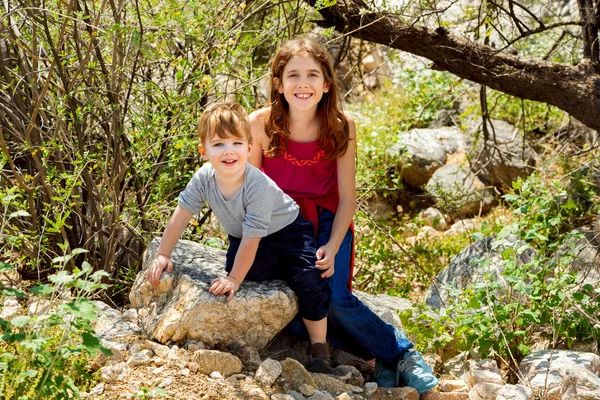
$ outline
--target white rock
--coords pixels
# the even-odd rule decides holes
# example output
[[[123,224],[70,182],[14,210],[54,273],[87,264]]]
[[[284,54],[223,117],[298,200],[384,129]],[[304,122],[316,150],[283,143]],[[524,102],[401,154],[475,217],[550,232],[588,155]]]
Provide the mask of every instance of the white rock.
[[[228,303],[223,296],[216,296],[208,292],[208,287],[214,278],[225,275],[224,265],[224,252],[181,239],[170,257],[175,266],[173,273],[164,273],[158,287],[152,287],[146,279],[146,270],[140,271],[130,293],[131,304],[136,308],[143,328],[149,336],[163,343],[188,339],[197,339],[210,346],[234,344],[262,349],[296,314],[298,310],[297,298],[291,289],[282,281],[275,280],[261,283],[251,282],[244,282],[232,300]],[[160,240],[155,238],[150,244],[144,256],[144,266],[148,266],[155,254]]]
[[[499,391],[503,386],[491,383],[477,383],[469,392],[469,400],[489,400],[493,399],[495,400]]]
[[[271,386],[279,376],[282,372],[282,367],[279,361],[275,360],[269,358],[262,362],[259,367],[256,373],[255,378],[256,381],[266,386]]]
[[[199,350],[194,353],[194,361],[198,363],[200,373],[209,374],[214,371],[220,372],[224,376],[228,376],[242,371],[242,363],[240,359],[231,354],[213,350]]]
[[[100,383],[90,390],[89,394],[91,395],[95,395],[97,396],[103,394],[105,389],[105,385],[104,383]]]
[[[305,383],[303,383],[298,387],[299,392],[305,396],[311,396],[315,394],[317,390],[316,389],[316,388],[312,386]]]
[[[15,296],[7,296],[4,300],[1,312],[0,313],[0,319],[8,320],[17,315],[22,311],[22,307]]]
[[[467,385],[464,381],[460,380],[446,380],[442,382],[441,381],[440,388],[441,392],[459,392],[466,393],[470,390],[469,389]]]
[[[377,383],[373,382],[367,382],[364,387],[365,392],[367,395],[371,395],[376,391],[378,387]]]
[[[312,396],[308,397],[308,400],[334,400],[333,396],[327,392],[321,391],[316,391]]]
[[[144,350],[137,353],[131,355],[126,362],[127,365],[132,368],[136,367],[140,365],[146,365],[150,363],[152,361],[151,356],[152,353],[151,350]]]
[[[503,386],[498,392],[496,400],[530,400],[532,396],[531,390],[525,386],[521,385],[515,385],[509,384]]]
[[[295,400],[293,399],[295,398],[288,394],[278,393],[271,395],[271,400]]]
[[[168,376],[161,381],[158,386],[160,388],[165,388],[169,386],[174,383],[174,379],[172,376]]]

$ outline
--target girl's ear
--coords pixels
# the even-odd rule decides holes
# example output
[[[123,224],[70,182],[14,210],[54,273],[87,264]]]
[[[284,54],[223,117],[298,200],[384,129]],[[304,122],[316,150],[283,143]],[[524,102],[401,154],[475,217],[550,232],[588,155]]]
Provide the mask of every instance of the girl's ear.
[[[324,82],[324,86],[323,91],[324,93],[328,93],[330,89],[331,86],[329,82]]]
[[[278,90],[278,91],[280,94],[283,93],[283,89],[280,83],[280,82],[279,78],[273,78],[273,84]]]

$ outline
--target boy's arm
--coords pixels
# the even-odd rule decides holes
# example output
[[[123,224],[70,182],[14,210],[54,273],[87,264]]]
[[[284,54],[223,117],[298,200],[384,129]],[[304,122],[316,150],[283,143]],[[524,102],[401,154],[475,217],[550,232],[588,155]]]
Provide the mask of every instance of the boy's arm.
[[[152,286],[156,286],[160,283],[160,278],[164,269],[167,268],[167,271],[172,271],[172,264],[170,258],[172,251],[179,240],[184,230],[194,214],[186,209],[178,205],[168,223],[163,233],[160,244],[157,251],[157,255],[151,264],[147,272],[147,279]]]
[[[209,292],[219,295],[228,293],[227,301],[230,301],[244,279],[253,263],[255,259],[258,248],[261,238],[256,238],[242,237],[241,242],[235,257],[233,267],[231,271],[227,277],[221,277],[213,280],[209,289]]]

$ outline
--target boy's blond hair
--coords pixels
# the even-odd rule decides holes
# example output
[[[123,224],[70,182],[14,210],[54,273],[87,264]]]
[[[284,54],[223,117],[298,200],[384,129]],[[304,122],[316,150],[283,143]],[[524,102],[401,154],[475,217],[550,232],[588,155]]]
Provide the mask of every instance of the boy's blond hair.
[[[250,131],[250,127],[248,115],[244,108],[240,104],[233,102],[225,102],[211,105],[204,112],[200,118],[198,124],[198,131],[201,144],[204,144],[207,138],[210,140],[215,134],[222,139],[232,136],[239,138],[244,138],[251,144],[252,138]]]

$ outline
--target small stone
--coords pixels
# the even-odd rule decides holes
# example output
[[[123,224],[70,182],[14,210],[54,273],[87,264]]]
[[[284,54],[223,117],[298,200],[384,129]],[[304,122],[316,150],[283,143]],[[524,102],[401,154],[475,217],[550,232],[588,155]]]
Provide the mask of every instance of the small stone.
[[[182,369],[177,371],[176,374],[178,375],[185,376],[189,376],[190,374],[190,370],[188,368],[184,368]]]
[[[460,380],[444,380],[440,385],[440,391],[443,392],[461,392],[466,393],[470,390],[469,389],[467,385],[464,381]]]
[[[301,384],[299,388],[299,392],[301,393],[305,396],[311,396],[315,394],[316,390],[316,388],[310,385],[304,383],[302,384]]]
[[[157,375],[162,374],[165,370],[165,368],[161,366],[161,367],[154,368],[151,372],[152,374]]]
[[[223,375],[219,372],[218,371],[215,371],[211,372],[210,376],[214,379],[223,379]]]
[[[305,399],[303,395],[302,394],[298,392],[293,390],[290,390],[286,393],[289,395],[295,400],[303,400]]]
[[[295,400],[294,397],[288,394],[277,393],[272,395],[271,396],[271,400]]]
[[[364,389],[360,387],[354,386],[352,386],[352,389],[353,393],[363,393],[364,391]]]
[[[188,369],[191,371],[189,372],[195,373],[199,370],[199,366],[197,362],[190,362],[188,366]]]
[[[151,361],[151,357],[149,354],[153,353],[152,352],[151,350],[143,350],[141,351],[131,355],[127,361],[126,363],[129,367],[133,368],[142,365],[146,365],[150,363]]]
[[[244,399],[250,399],[265,400],[269,400],[269,398],[266,394],[263,389],[259,388],[253,388],[247,391],[246,391],[244,395]]]
[[[348,393],[344,393],[340,394],[340,395],[336,397],[336,400],[350,400],[351,398]]]
[[[256,381],[266,386],[271,386],[280,375],[282,372],[282,368],[281,364],[277,361],[272,359],[267,359],[261,363],[256,373],[255,378]]]
[[[160,357],[155,357],[151,360],[153,361],[155,365],[159,366],[163,366],[163,365],[167,364],[167,361],[164,359]]]
[[[376,391],[378,387],[377,383],[373,382],[367,382],[364,387],[365,392],[367,395],[371,395]]]
[[[104,383],[100,383],[90,390],[89,394],[92,395],[100,395],[104,392],[105,388],[105,384]]]
[[[313,395],[308,398],[308,400],[334,400],[333,396],[329,393],[324,391],[320,391],[318,389]]]
[[[158,384],[159,389],[160,388],[164,388],[170,386],[174,381],[173,377],[169,376],[165,378]]]

